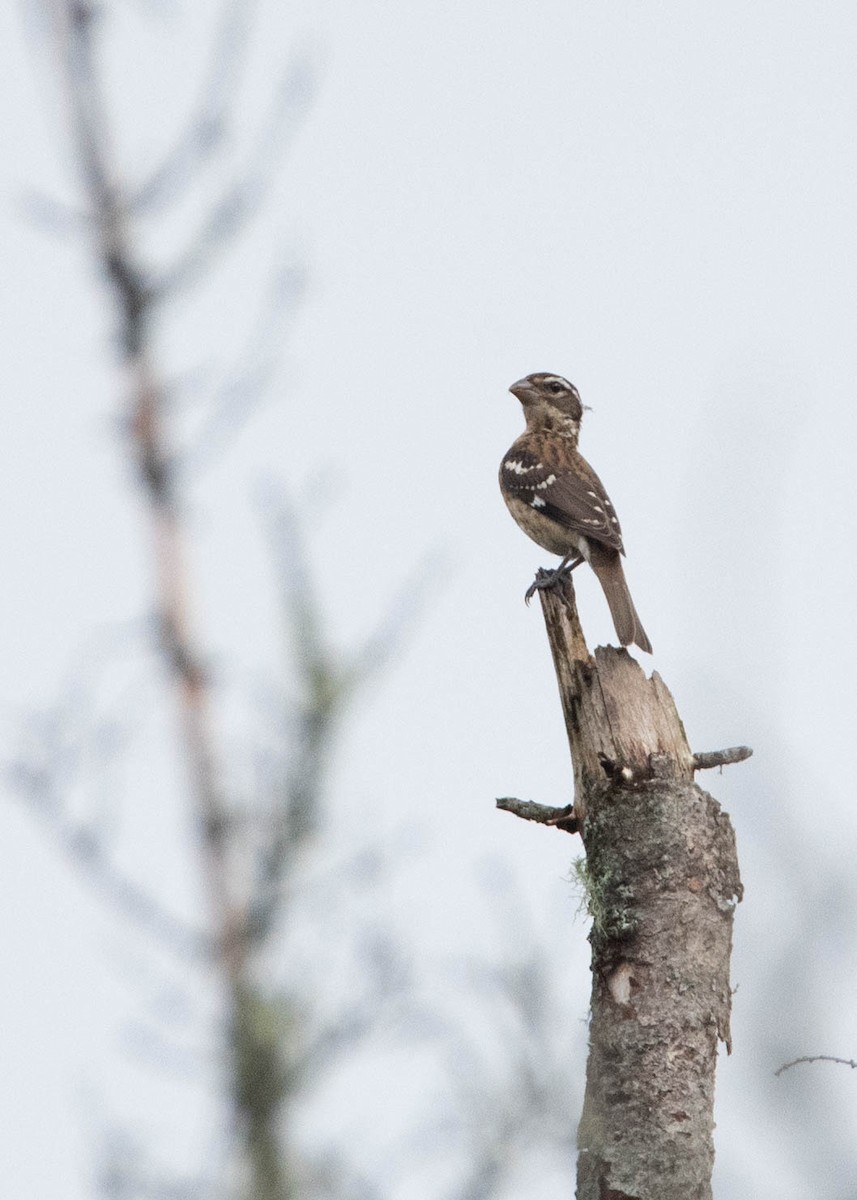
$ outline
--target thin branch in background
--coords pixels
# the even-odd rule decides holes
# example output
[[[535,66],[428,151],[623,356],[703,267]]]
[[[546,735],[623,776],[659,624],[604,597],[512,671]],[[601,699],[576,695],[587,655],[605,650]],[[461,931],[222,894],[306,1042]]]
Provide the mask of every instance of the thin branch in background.
[[[303,532],[294,509],[280,489],[269,486],[262,490],[262,504],[270,530],[285,615],[285,626],[289,630],[298,673],[300,701],[293,714],[292,757],[283,784],[282,798],[274,815],[277,830],[261,854],[254,891],[252,926],[258,937],[266,934],[276,911],[280,889],[301,846],[316,829],[320,772],[325,765],[338,719],[345,704],[364,683],[384,669],[401,647],[437,585],[439,557],[434,555],[405,587],[360,649],[345,661],[333,648],[321,627],[321,608],[313,584]]]
[[[490,860],[485,862],[491,921],[498,934],[500,955],[477,964],[469,957],[433,974],[443,977],[445,997],[455,996],[455,1011],[447,1016],[435,1000],[424,1002],[420,1028],[428,1044],[437,1046],[443,1065],[443,1093],[436,1103],[438,1115],[411,1144],[410,1159],[436,1163],[441,1146],[450,1157],[461,1156],[464,1162],[461,1181],[442,1190],[447,1200],[489,1200],[514,1193],[510,1186],[522,1164],[540,1155],[542,1161],[554,1161],[564,1176],[572,1169],[576,1141],[567,1115],[580,1088],[576,1079],[574,1037],[583,1038],[584,1025],[569,1021],[563,987],[544,928],[535,930],[503,864]]]
[[[177,451],[173,466],[185,482],[197,479],[227,446],[231,446],[263,402],[272,396],[270,383],[281,354],[281,347],[300,308],[306,289],[305,272],[291,265],[281,269],[272,281],[239,359],[210,400],[207,413],[185,451]]]
[[[842,1058],[834,1056],[822,1055],[816,1055],[814,1056],[802,1056],[784,1064],[777,1069],[774,1073],[775,1077],[779,1077],[782,1073],[799,1064],[820,1062],[821,1061],[834,1063],[846,1066],[852,1069],[857,1069],[857,1061]]]
[[[19,207],[25,218],[34,226],[49,234],[57,236],[67,236],[85,231],[90,223],[90,216],[86,211],[57,199],[43,192],[26,188],[20,196]]]
[[[343,670],[343,686],[349,690],[384,671],[394,658],[400,654],[420,619],[428,609],[430,601],[436,597],[449,578],[450,566],[448,555],[440,548],[426,554],[401,587],[359,649],[347,661]]]
[[[163,906],[153,893],[123,873],[111,859],[102,827],[92,819],[74,817],[67,809],[65,798],[82,773],[84,759],[90,773],[93,762],[104,768],[107,757],[116,756],[130,738],[128,726],[120,726],[113,717],[107,721],[85,720],[84,690],[76,687],[61,706],[30,721],[28,742],[3,773],[9,786],[44,823],[58,849],[79,870],[84,881],[103,896],[117,913],[157,940],[158,944],[185,959],[208,960],[212,948],[209,939]]]
[[[270,111],[259,133],[243,170],[210,207],[197,232],[175,264],[164,271],[158,283],[158,294],[171,297],[198,281],[257,212],[266,198],[284,156],[294,140],[314,93],[315,71],[309,56],[296,57],[284,73],[271,104]]]
[[[269,526],[278,580],[300,674],[310,692],[335,695],[339,701],[385,669],[396,655],[401,654],[418,621],[449,577],[449,559],[442,550],[428,553],[400,588],[360,647],[349,656],[337,656],[330,647],[323,646],[318,625],[320,608],[312,584],[302,522],[298,521],[296,508],[287,498],[279,485],[269,484],[260,489],[259,507],[266,517]],[[312,488],[315,497],[325,490],[317,485]]]
[[[230,116],[240,82],[249,35],[259,0],[224,0],[210,58],[208,78],[203,83],[195,114],[191,116],[162,161],[140,185],[129,189],[129,209],[136,216],[153,216],[178,200],[203,167],[220,149],[228,133]]]
[[[16,792],[48,820],[73,819],[79,834],[73,840],[104,845],[119,818],[115,798],[122,793],[116,769],[134,734],[136,722],[147,702],[147,685],[140,668],[129,670],[129,653],[147,648],[146,621],[129,621],[106,627],[86,639],[57,691],[57,699],[50,708],[18,722],[19,749],[5,764],[6,775]],[[88,776],[88,813],[74,817],[66,798],[81,786],[84,776]],[[116,677],[121,663],[123,676]],[[104,695],[109,683],[109,701]]]
[[[208,963],[214,948],[210,936],[168,909],[148,887],[132,878],[114,862],[111,840],[121,816],[115,801],[124,794],[124,783],[115,775],[140,727],[142,715],[151,708],[151,684],[135,669],[119,688],[114,679],[105,698],[108,676],[120,666],[127,674],[130,652],[150,651],[152,621],[139,619],[107,626],[88,636],[68,670],[53,707],[22,722],[20,747],[3,771],[10,788],[43,823],[55,845],[80,874],[84,883],[100,894],[121,919],[127,919],[161,947],[186,962]],[[68,798],[85,787],[89,804],[87,813],[75,813]]]
[[[281,886],[295,856],[316,828],[320,780],[339,710],[338,673],[322,632],[319,606],[311,582],[306,552],[294,513],[281,497],[275,502],[269,491],[270,507],[275,509],[271,518],[278,579],[282,593],[286,627],[290,632],[297,662],[299,701],[292,714],[292,753],[272,815],[273,825],[271,837],[260,853],[251,898],[251,926],[257,939],[265,937],[270,931],[281,900]]]
[[[479,968],[466,970],[464,983],[456,974],[457,995],[482,996],[477,1023],[469,1033],[463,1028],[460,1014],[438,1030],[449,1084],[441,1106],[448,1116],[422,1150],[432,1160],[437,1154],[438,1136],[464,1152],[466,1166],[463,1180],[445,1193],[452,1200],[487,1200],[504,1194],[516,1167],[539,1147],[562,1164],[566,1173],[573,1165],[575,1142],[567,1115],[575,1093],[574,1056],[568,1043],[569,1025],[561,1005],[545,989],[521,988],[518,968],[547,980],[551,973],[548,957],[539,965],[536,951],[528,962],[509,963],[510,969],[487,978]],[[479,1038],[488,1014],[490,1037]]]
[[[295,1070],[304,1078],[317,1078],[374,1034],[385,1028],[389,1029],[401,1014],[402,1004],[411,991],[412,981],[409,965],[391,937],[377,931],[364,937],[358,946],[353,975],[355,983],[346,1002],[335,1014],[308,1028],[306,1043],[299,1058],[295,1063]]]
[[[299,691],[307,689],[312,696],[320,690],[327,692],[331,685],[331,676],[336,674],[330,660],[330,650],[325,646],[320,627],[320,609],[311,577],[303,532],[294,509],[280,485],[268,484],[261,490],[259,506],[267,518],[277,584],[285,617],[285,626],[291,637],[301,684]]]

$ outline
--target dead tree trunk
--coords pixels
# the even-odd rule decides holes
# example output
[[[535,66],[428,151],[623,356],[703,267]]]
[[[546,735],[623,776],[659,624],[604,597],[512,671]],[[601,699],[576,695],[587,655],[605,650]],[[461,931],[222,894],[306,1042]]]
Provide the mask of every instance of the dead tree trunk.
[[[733,828],[715,800],[694,784],[694,770],[747,758],[747,748],[696,756],[691,752],[671,695],[656,672],[649,680],[628,651],[599,647],[591,658],[581,632],[570,579],[563,588],[540,592],[573,759],[575,786],[574,808],[552,809],[506,800],[499,805],[522,816],[581,832],[586,854],[583,872],[591,918],[592,982],[590,1041],[584,1107],[578,1131],[577,1200],[710,1200],[713,1159],[713,1104],[717,1043],[722,1040],[730,1050],[730,961],[733,914],[741,889]]]

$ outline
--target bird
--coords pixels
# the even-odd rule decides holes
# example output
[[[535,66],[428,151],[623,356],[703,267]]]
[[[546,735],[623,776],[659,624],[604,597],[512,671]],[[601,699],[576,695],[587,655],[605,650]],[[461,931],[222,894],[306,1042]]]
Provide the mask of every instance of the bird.
[[[629,592],[621,560],[625,552],[618,517],[599,477],[578,451],[579,432],[584,408],[577,388],[562,376],[541,372],[523,377],[508,389],[522,404],[527,428],[504,455],[499,472],[500,491],[514,520],[535,543],[563,559],[555,570],[540,573],[526,593],[527,602],[538,589],[554,586],[585,560],[591,566],[604,592],[621,646],[634,644],[647,653],[653,652]]]

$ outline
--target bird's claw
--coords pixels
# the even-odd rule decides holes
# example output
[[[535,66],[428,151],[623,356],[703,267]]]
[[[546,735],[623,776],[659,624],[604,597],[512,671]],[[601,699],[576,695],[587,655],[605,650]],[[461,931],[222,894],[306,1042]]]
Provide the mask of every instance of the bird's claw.
[[[558,567],[554,569],[538,568],[535,578],[525,594],[525,602],[528,606],[536,591],[549,589],[555,587],[569,577],[576,568],[583,561],[583,557],[580,553],[568,555],[561,561]]]
[[[537,572],[534,580],[525,593],[525,602],[528,606],[536,592],[556,587],[571,573],[568,566],[562,565],[552,570],[540,568]]]

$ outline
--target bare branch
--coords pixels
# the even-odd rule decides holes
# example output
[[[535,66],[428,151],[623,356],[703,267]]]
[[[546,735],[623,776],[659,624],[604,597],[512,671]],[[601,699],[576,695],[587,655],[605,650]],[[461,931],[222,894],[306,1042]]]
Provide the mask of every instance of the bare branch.
[[[120,311],[125,364],[131,384],[133,417],[129,424],[130,451],[136,456],[147,500],[155,550],[156,602],[162,652],[176,686],[183,748],[188,758],[214,925],[227,976],[237,973],[244,950],[241,912],[233,900],[226,842],[226,814],[210,726],[211,693],[192,632],[183,530],[174,501],[168,437],[164,427],[164,392],[153,362],[150,323],[153,295],[135,255],[126,198],[112,165],[107,112],[98,77],[94,40],[96,10],[90,0],[55,0],[53,11],[69,95],[72,125],[89,199],[97,220],[97,257],[111,282]]]
[[[383,1023],[388,1023],[395,1010],[395,1006],[405,994],[411,981],[407,964],[392,941],[383,935],[376,933],[366,938],[361,948],[355,978],[362,982],[362,990],[335,1017],[312,1035],[304,1048],[297,1068],[300,1074],[317,1076],[348,1050],[352,1050]]]
[[[802,1056],[795,1059],[782,1065],[774,1072],[774,1076],[778,1077],[787,1070],[799,1064],[808,1063],[813,1063],[821,1061],[835,1063],[840,1065],[844,1065],[852,1069],[857,1069],[857,1061],[842,1058],[834,1056],[822,1055],[816,1055],[814,1056]]]
[[[212,950],[211,940],[202,932],[191,927],[166,908],[146,889],[118,870],[105,853],[97,834],[85,824],[61,819],[46,807],[38,810],[43,817],[48,817],[53,837],[61,850],[81,871],[86,883],[102,893],[117,912],[157,939],[159,944],[182,957],[208,961]],[[20,789],[28,784],[21,771],[14,771],[6,775],[11,785]]]
[[[102,852],[97,843],[89,840],[84,831],[57,829],[58,839],[69,856],[77,860],[89,882],[102,891],[116,910],[156,938],[162,944],[182,957],[207,962],[212,958],[214,945],[210,937],[199,930],[193,928],[163,906],[154,895],[119,871]]]
[[[81,677],[54,710],[30,722],[29,745],[3,771],[10,788],[45,822],[55,843],[70,862],[79,870],[85,882],[105,896],[114,910],[181,958],[207,959],[211,951],[210,939],[163,906],[152,893],[119,870],[110,858],[103,827],[113,814],[104,814],[100,819],[71,816],[64,799],[84,771],[91,771],[94,764],[104,771],[127,743],[130,723],[123,724],[114,716],[102,721],[90,713],[91,690]],[[106,789],[113,796],[116,787]]]
[[[177,199],[205,163],[212,158],[222,144],[227,134],[229,113],[241,75],[242,60],[245,54],[254,10],[258,7],[257,0],[225,0],[221,9],[219,25],[212,51],[208,77],[203,85],[196,111],[162,162],[138,188],[130,190],[128,202],[130,211],[137,215],[153,215]]]
[[[574,809],[572,805],[561,807],[548,806],[528,801],[524,801],[511,797],[505,797],[496,799],[496,807],[501,810],[509,812],[523,819],[553,826],[561,830],[572,833],[579,831],[579,824],[574,815]]]
[[[91,225],[91,216],[86,211],[41,192],[27,188],[20,199],[20,207],[27,220],[37,227],[48,233],[56,235],[67,235],[71,233],[79,233]]]
[[[292,754],[283,788],[280,812],[274,816],[278,828],[261,855],[251,926],[256,937],[263,937],[275,919],[281,884],[293,857],[315,831],[322,778],[337,721],[346,698],[386,665],[425,605],[425,598],[437,581],[436,556],[426,560],[415,580],[409,583],[380,624],[348,664],[342,665],[322,630],[319,605],[311,579],[302,531],[294,510],[280,491],[269,487],[264,490],[264,506],[272,533],[287,627],[299,675],[298,699],[293,719]]]
[[[65,70],[73,132],[77,146],[77,158],[83,169],[88,192],[103,211],[102,215],[111,215],[114,200],[112,186],[115,182],[107,163],[109,143],[107,117],[95,67],[93,49],[93,25],[100,15],[92,0],[56,0],[52,7],[57,35]]]
[[[93,30],[98,14],[91,0],[54,0],[52,7],[57,40],[64,71],[73,136],[98,239],[97,259],[114,289],[121,313],[121,339],[127,355],[138,354],[145,338],[151,309],[155,296],[150,282],[132,253],[127,227],[127,212],[121,187],[112,162],[107,111],[98,76],[93,41]]]
[[[212,205],[197,234],[177,263],[165,272],[158,285],[159,294],[173,296],[199,279],[259,209],[267,196],[280,163],[299,127],[300,121],[310,102],[314,83],[314,71],[308,57],[295,58],[286,72],[244,170]]]
[[[213,398],[201,427],[186,450],[178,452],[174,461],[174,468],[187,481],[201,475],[216,459],[219,451],[238,434],[270,392],[269,385],[289,323],[296,317],[305,288],[305,274],[296,267],[283,267],[272,282],[239,360]]]
[[[296,516],[281,494],[276,496],[267,488],[267,505],[287,626],[296,658],[299,675],[298,701],[294,715],[291,758],[274,816],[274,830],[262,850],[253,895],[251,928],[256,939],[266,936],[277,913],[280,897],[280,885],[291,861],[315,830],[321,779],[341,698],[339,675],[321,629],[319,607],[312,587],[305,548]]]
[[[366,683],[369,679],[383,671],[393,658],[401,654],[406,640],[426,610],[431,597],[436,594],[448,574],[448,559],[442,551],[436,550],[426,555],[402,587],[373,631],[343,670],[343,686],[351,690]]]
[[[694,753],[693,758],[693,770],[703,770],[738,763],[746,760],[751,757],[753,752],[749,746],[738,746],[716,751]]]

